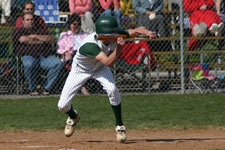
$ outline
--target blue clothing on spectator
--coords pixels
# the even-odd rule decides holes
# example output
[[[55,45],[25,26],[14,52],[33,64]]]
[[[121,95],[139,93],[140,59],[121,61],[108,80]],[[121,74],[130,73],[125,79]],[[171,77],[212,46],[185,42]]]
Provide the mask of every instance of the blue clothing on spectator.
[[[26,55],[22,57],[22,61],[24,66],[24,70],[25,76],[28,81],[29,85],[29,90],[32,91],[36,89],[36,76],[37,70],[39,66],[43,69],[48,71],[47,77],[46,81],[43,86],[46,90],[50,90],[50,89],[57,77],[60,71],[64,65],[56,56],[50,56],[46,57],[40,56],[40,58],[35,58],[31,56]]]
[[[164,7],[164,3],[163,0],[149,0],[151,1],[147,0],[134,0],[132,1],[134,9],[137,13],[145,14],[147,10],[148,11],[153,11],[157,13],[161,12]]]
[[[221,14],[224,14],[225,16],[225,0],[223,0],[221,1],[221,5],[220,8],[221,6],[220,10]],[[225,22],[225,17],[220,16],[220,18],[223,22],[224,24]],[[225,29],[223,29],[222,34],[224,37],[225,35]]]

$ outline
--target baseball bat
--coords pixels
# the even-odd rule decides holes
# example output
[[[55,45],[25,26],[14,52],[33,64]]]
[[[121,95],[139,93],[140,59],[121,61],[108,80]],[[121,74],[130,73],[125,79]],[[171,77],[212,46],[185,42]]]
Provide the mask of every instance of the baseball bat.
[[[134,35],[128,36],[129,35],[115,34],[97,34],[99,35],[95,35],[95,38],[98,40],[116,40],[118,38],[122,37],[124,39],[130,38],[141,39],[146,39],[149,37],[147,36]]]

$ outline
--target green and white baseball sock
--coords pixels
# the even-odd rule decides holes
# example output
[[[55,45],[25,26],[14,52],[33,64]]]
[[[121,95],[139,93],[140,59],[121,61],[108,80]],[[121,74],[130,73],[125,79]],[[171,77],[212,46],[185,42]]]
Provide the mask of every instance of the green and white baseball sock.
[[[121,102],[119,105],[115,106],[111,105],[112,108],[116,119],[116,126],[119,125],[119,126],[123,125],[122,121],[121,108]]]
[[[71,119],[75,119],[77,117],[77,113],[74,111],[72,105],[71,108],[67,113],[66,111],[67,116],[68,114]]]

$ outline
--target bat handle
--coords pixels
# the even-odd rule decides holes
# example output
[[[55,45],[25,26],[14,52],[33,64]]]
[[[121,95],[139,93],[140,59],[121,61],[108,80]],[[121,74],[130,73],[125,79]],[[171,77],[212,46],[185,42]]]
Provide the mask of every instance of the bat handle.
[[[117,40],[119,38],[124,38],[122,39],[130,38],[134,38],[137,36],[129,36],[125,35],[111,36],[97,35],[95,35],[95,38],[98,40]]]

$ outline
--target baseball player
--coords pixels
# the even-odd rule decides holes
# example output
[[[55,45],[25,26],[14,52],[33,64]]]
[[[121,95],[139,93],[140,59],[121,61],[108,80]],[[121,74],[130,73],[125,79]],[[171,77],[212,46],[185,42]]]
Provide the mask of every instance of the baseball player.
[[[71,136],[74,132],[76,123],[80,120],[80,116],[72,106],[71,103],[73,97],[77,95],[77,93],[82,86],[88,79],[93,78],[100,82],[104,89],[107,93],[109,98],[110,103],[114,113],[116,121],[117,142],[124,142],[126,139],[126,130],[124,125],[122,121],[121,110],[121,99],[119,91],[116,86],[113,77],[112,73],[109,67],[112,67],[118,58],[122,50],[125,40],[120,37],[115,40],[99,40],[95,37],[100,34],[110,34],[114,33],[121,34],[129,36],[134,35],[144,35],[150,38],[155,38],[157,33],[141,28],[123,30],[119,28],[117,22],[115,18],[111,16],[106,16],[104,17],[100,17],[96,22],[96,32],[89,35],[81,42],[81,46],[73,60],[72,68],[68,76],[64,86],[62,92],[60,99],[58,103],[58,107],[61,112],[65,112],[69,116],[66,122],[65,130],[64,132],[67,137]]]

